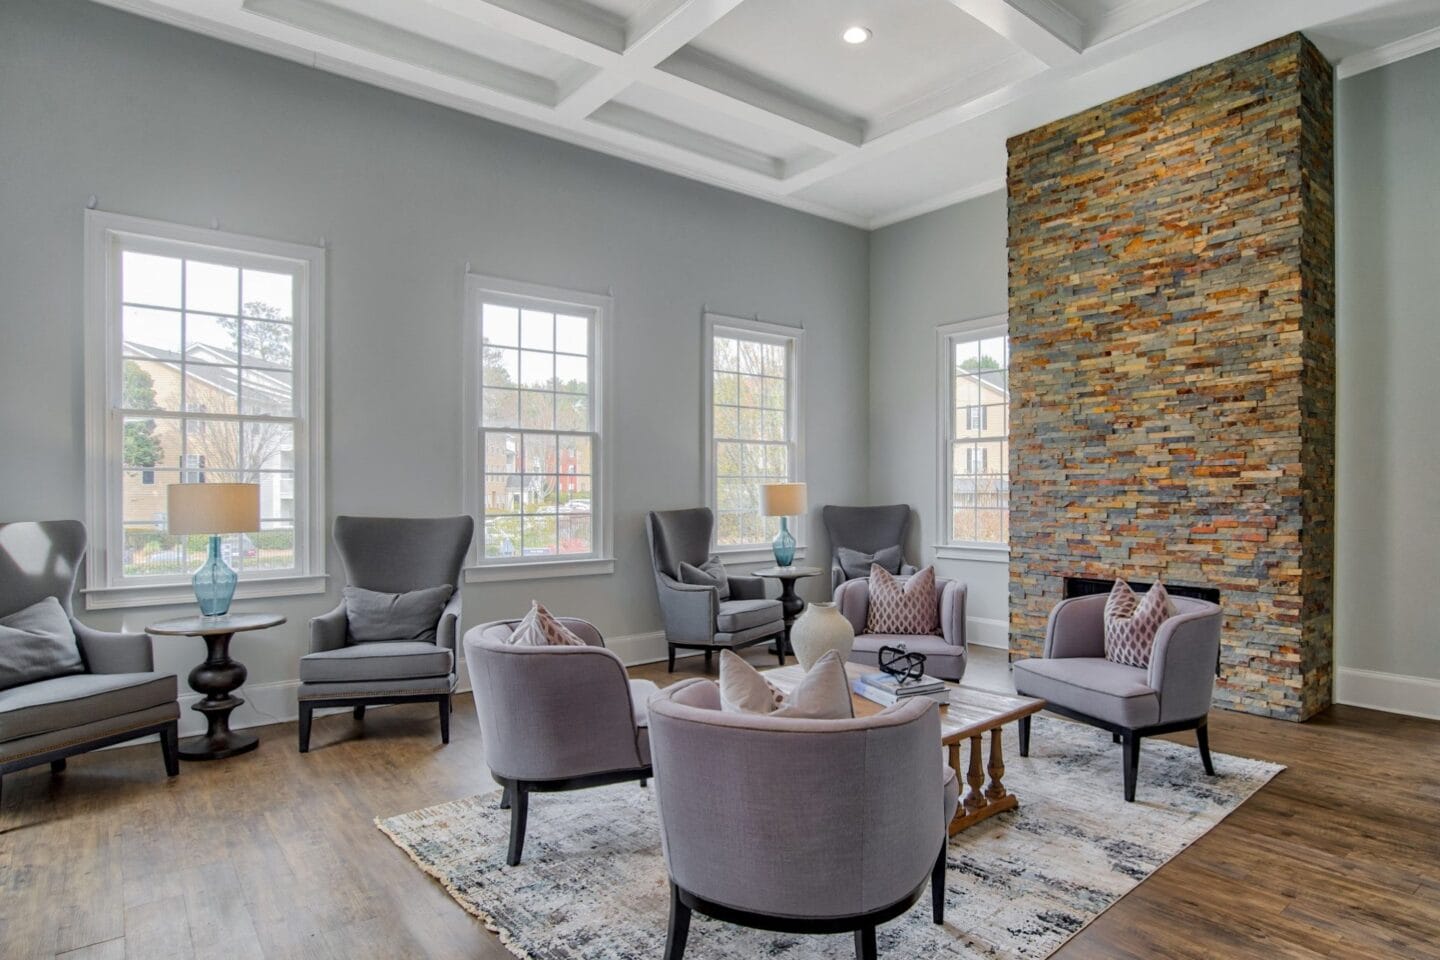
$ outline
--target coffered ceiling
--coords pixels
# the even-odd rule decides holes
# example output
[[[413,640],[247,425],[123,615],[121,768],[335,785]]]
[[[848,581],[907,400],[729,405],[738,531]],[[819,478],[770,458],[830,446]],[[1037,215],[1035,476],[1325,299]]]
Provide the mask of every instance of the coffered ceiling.
[[[880,226],[998,188],[1003,184],[1006,137],[1295,30],[1304,30],[1346,75],[1440,46],[1440,0],[96,0],[132,12],[822,216],[865,227]],[[842,32],[858,25],[871,33],[861,44],[845,43]]]

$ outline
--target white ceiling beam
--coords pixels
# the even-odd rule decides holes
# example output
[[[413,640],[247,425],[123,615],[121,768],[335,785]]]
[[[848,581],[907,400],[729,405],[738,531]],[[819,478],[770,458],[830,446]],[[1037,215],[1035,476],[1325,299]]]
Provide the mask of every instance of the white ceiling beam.
[[[548,15],[538,19],[541,10],[548,10],[551,5],[536,2],[524,4],[510,0],[423,0],[425,4],[545,48],[597,66],[606,67],[619,60],[624,44],[624,33],[620,28],[605,29],[588,18],[564,19]]]
[[[1028,52],[1048,66],[1058,66],[1076,60],[1084,49],[1084,25],[1081,20],[1049,0],[949,0],[956,6],[997,33]]]

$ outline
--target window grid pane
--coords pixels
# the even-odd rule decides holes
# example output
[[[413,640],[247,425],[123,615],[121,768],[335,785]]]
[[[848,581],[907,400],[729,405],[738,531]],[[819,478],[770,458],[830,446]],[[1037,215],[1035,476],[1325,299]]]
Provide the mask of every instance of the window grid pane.
[[[1009,409],[1008,342],[1004,336],[964,337],[951,337],[948,353],[951,372],[949,486],[950,542],[1008,543],[1008,451]]]
[[[716,334],[712,341],[712,403],[711,408],[713,481],[715,490],[716,542],[720,547],[767,544],[779,530],[779,519],[760,515],[760,488],[765,483],[789,481],[793,477],[794,449],[790,411],[789,346],[728,331]]]

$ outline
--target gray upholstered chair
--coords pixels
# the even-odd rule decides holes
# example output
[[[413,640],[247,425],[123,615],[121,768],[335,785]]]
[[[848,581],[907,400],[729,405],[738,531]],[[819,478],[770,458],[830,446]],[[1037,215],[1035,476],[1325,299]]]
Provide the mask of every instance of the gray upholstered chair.
[[[159,733],[166,773],[178,775],[178,726],[177,681],[174,674],[155,672],[149,635],[102,632],[88,627],[73,617],[72,597],[87,543],[85,527],[76,520],[0,523],[0,617],[7,616],[53,596],[69,618],[78,643],[83,671],[0,690],[0,776],[48,762],[54,772],[62,771],[69,756],[140,737]]]
[[[668,667],[673,673],[677,648],[704,650],[706,670],[710,669],[712,654],[716,649],[738,649],[776,637],[779,663],[785,665],[784,614],[780,601],[766,598],[764,581],[757,577],[728,576],[729,598],[721,601],[717,587],[681,583],[679,569],[681,561],[701,567],[709,558],[715,517],[708,507],[647,513],[647,533],[668,647]]]
[[[379,641],[356,643],[350,632],[345,600],[331,612],[310,620],[311,652],[300,660],[299,717],[299,750],[308,752],[314,708],[342,706],[353,708],[354,719],[362,721],[366,705],[434,701],[439,707],[442,743],[448,743],[451,696],[456,683],[455,648],[461,609],[461,569],[473,535],[474,520],[468,516],[433,518],[390,518],[337,516],[333,533],[350,585],[381,593],[401,593],[444,585],[455,587],[436,624],[435,641]]]
[[[512,812],[507,864],[519,864],[525,838],[529,793],[580,789],[632,780],[644,782],[652,775],[646,702],[657,689],[652,681],[629,679],[620,657],[605,648],[600,632],[586,620],[558,618],[588,646],[528,646],[508,643],[519,620],[496,621],[472,628],[464,635],[463,646],[479,721],[485,759],[493,777],[504,789],[501,805]]]
[[[885,549],[898,546],[903,551],[911,516],[911,507],[905,504],[879,506],[823,506],[821,513],[831,547],[832,591],[850,577],[842,568],[839,558],[839,549],[846,548],[866,554],[874,554]],[[917,568],[903,561],[898,574],[906,575],[914,573]]]
[[[671,883],[671,907],[665,960],[681,960],[693,911],[740,925],[792,933],[854,933],[859,960],[876,957],[876,927],[906,912],[930,885],[934,923],[943,922],[947,829],[958,800],[958,782],[942,757],[938,708],[911,700],[862,719],[805,720],[721,711],[718,684],[696,677],[661,691],[650,700],[650,730],[663,849]]]
[[[936,591],[941,635],[896,635],[872,634],[867,632],[869,604],[869,578],[849,580],[840,584],[834,594],[835,605],[850,622],[856,633],[853,651],[849,658],[852,662],[877,665],[880,647],[903,644],[909,651],[925,655],[927,674],[958,683],[963,677],[967,665],[966,622],[967,586],[961,581],[936,577]]]
[[[1104,594],[1067,599],[1053,607],[1047,626],[1043,657],[1013,663],[1013,681],[1019,694],[1046,699],[1047,710],[1110,731],[1115,742],[1123,744],[1125,801],[1134,801],[1141,738],[1188,729],[1195,730],[1205,773],[1215,775],[1209,749],[1207,721],[1219,657],[1222,614],[1220,606],[1203,600],[1171,596],[1178,613],[1165,621],[1157,634],[1148,668],[1129,666],[1104,659],[1104,609],[1107,598]],[[1029,716],[1020,721],[1020,754],[1028,757],[1031,724]]]

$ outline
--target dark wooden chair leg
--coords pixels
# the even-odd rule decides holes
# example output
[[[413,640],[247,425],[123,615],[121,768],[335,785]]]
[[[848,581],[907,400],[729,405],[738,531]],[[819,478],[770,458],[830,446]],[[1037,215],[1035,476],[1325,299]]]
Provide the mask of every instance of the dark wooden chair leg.
[[[673,673],[675,669],[676,647],[672,643],[668,647],[668,672]]]
[[[780,666],[785,666],[786,662],[786,641],[784,633],[777,635],[776,646],[777,658]]]
[[[356,721],[363,722],[365,716],[366,706],[365,704],[358,704],[353,709],[353,716]]]
[[[528,794],[525,784],[517,781],[512,787],[511,800],[511,823],[507,861],[508,866],[518,866],[522,856],[528,813]]]
[[[313,708],[308,704],[302,701],[299,705],[298,724],[298,738],[299,752],[303,754],[309,751]]]
[[[639,780],[639,784],[642,789],[647,787],[648,783],[648,778],[642,778]]]
[[[1031,728],[1032,716],[1026,716],[1019,719],[1019,753],[1021,757],[1028,757],[1030,748]]]
[[[178,739],[178,721],[169,724],[160,734],[161,740],[162,755],[167,775],[171,777],[177,776],[179,772]]]
[[[502,796],[498,807],[503,810],[511,809],[512,803],[512,788],[508,785],[503,787]]]
[[[678,888],[672,881],[670,888],[670,907],[664,956],[664,960],[682,960],[686,945],[692,910],[681,901]]]
[[[932,914],[933,922],[938,925],[944,923],[945,886],[948,846],[948,835],[942,845],[932,872],[931,882],[932,904]]]
[[[712,664],[712,657],[713,651],[708,649],[704,651],[704,668],[707,674],[711,670]]]
[[[442,744],[448,744],[450,739],[451,696],[445,695],[439,699],[439,713]]]
[[[1128,731],[1122,735],[1124,755],[1124,792],[1126,802],[1133,802],[1135,797],[1141,741],[1141,737],[1133,731]]]
[[[1208,724],[1203,722],[1196,728],[1196,737],[1204,769],[1207,775],[1215,777],[1215,769],[1213,764],[1208,741]]]
[[[50,764],[52,774],[58,774],[62,773],[66,770],[67,764],[66,757],[52,761]]]
[[[1119,733],[1112,733],[1112,743],[1117,744],[1121,743],[1121,737]]]
[[[867,925],[855,931],[856,960],[877,960],[878,954],[876,935],[876,927],[872,925]]]

